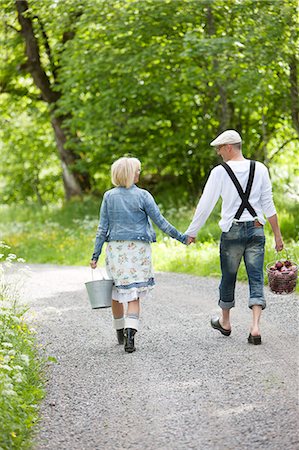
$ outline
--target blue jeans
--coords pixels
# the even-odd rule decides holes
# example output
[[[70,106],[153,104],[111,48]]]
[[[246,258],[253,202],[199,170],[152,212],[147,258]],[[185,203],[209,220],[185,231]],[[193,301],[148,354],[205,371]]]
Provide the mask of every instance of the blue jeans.
[[[223,232],[221,236],[220,247],[220,257],[222,276],[221,282],[219,288],[220,293],[219,306],[223,309],[229,309],[235,306],[235,286],[237,274],[242,257],[244,258],[245,265],[248,277],[250,294],[249,303],[249,309],[254,305],[261,305],[263,310],[266,306],[263,289],[264,283],[264,272],[263,274],[265,238],[263,226],[256,226],[254,221],[249,222],[234,222],[228,232]]]

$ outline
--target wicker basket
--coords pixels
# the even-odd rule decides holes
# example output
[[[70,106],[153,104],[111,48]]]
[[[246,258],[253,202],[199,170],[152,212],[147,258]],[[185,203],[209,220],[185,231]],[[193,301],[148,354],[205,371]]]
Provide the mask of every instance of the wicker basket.
[[[273,262],[266,265],[266,270],[268,277],[268,281],[269,287],[272,292],[276,294],[289,294],[295,291],[297,281],[298,273],[298,265],[292,262],[292,266],[285,271],[282,272],[278,270],[271,269],[271,267],[275,266],[276,262]],[[285,260],[279,260],[283,263]]]

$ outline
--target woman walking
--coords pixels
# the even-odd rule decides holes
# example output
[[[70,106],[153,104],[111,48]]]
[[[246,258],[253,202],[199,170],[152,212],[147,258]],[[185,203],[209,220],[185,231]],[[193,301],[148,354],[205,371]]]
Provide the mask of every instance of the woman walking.
[[[131,353],[135,351],[134,337],[139,325],[140,299],[145,298],[155,285],[151,259],[151,248],[150,243],[156,241],[156,236],[150,219],[164,232],[170,236],[187,245],[194,239],[182,234],[163,217],[152,195],[147,191],[136,186],[141,170],[141,164],[138,159],[123,157],[114,162],[111,167],[111,179],[115,188],[105,192],[101,206],[99,226],[97,230],[94,251],[90,264],[92,268],[96,268],[98,259],[101,253],[104,242],[108,242],[106,249],[106,269],[108,274],[114,282],[112,293],[112,303],[113,325],[116,330],[119,344],[123,344],[126,352]],[[124,304],[128,304],[125,315]]]

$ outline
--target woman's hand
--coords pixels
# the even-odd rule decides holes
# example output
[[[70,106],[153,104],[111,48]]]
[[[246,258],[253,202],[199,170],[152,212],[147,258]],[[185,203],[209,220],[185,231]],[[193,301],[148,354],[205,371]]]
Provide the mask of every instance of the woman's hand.
[[[97,267],[97,261],[95,260],[91,260],[90,262],[90,266],[93,270],[94,269]]]

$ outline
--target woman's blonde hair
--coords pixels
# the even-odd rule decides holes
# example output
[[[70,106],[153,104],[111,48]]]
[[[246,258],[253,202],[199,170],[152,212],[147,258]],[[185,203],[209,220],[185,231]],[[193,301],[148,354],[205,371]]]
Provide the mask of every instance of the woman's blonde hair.
[[[117,160],[112,164],[111,169],[111,180],[114,186],[118,187],[122,186],[127,188],[131,187],[134,183],[135,178],[137,170],[140,170],[141,165],[140,161],[136,158],[126,157],[122,157]]]

